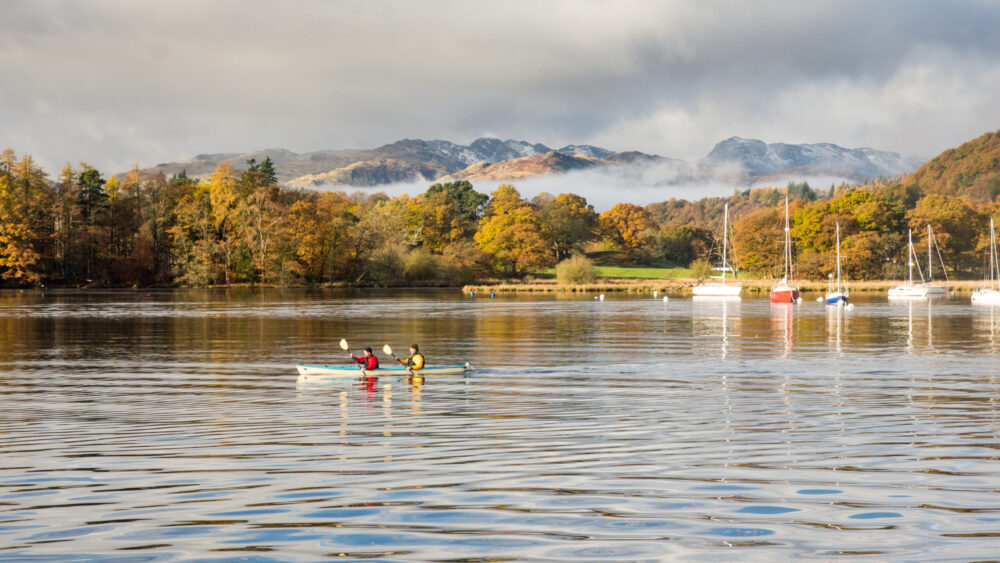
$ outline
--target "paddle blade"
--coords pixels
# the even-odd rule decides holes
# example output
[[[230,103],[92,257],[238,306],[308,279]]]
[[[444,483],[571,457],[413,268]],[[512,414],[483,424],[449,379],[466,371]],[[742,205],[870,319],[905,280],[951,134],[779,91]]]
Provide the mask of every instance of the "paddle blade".
[[[341,349],[347,351],[345,350],[349,350],[348,341],[347,343],[346,339],[341,339],[339,343]]]
[[[387,344],[385,344],[383,348],[383,352],[388,355],[393,355],[393,352],[391,347]]]

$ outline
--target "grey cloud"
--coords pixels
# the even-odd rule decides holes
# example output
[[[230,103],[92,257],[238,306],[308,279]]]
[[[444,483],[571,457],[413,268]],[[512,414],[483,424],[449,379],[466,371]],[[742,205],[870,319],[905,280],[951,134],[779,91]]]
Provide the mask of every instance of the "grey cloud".
[[[688,158],[703,156],[715,141],[734,135],[790,142],[833,142],[846,146],[866,145],[925,156],[999,126],[1000,112],[994,104],[1000,55],[1000,5],[987,2],[884,1],[740,2],[351,2],[301,1],[280,6],[262,2],[6,2],[0,25],[0,144],[34,154],[51,168],[81,158],[110,169],[188,158],[198,152],[245,151],[278,145],[299,151],[377,146],[403,137],[444,138],[465,143],[484,133],[550,144],[592,143]],[[932,100],[934,88],[952,88],[927,79],[928,72],[963,87],[958,100]],[[918,90],[894,104],[908,78]],[[919,132],[914,120],[931,125]]]

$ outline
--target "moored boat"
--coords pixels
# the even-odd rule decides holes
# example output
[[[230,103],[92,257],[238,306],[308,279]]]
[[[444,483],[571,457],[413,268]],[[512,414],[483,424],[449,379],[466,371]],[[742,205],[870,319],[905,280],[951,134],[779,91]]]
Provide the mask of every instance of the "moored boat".
[[[795,303],[800,302],[801,298],[798,288],[794,286],[790,280],[792,279],[791,246],[789,212],[788,199],[786,194],[784,237],[785,250],[784,254],[785,262],[784,275],[782,279],[770,292],[770,302],[784,302]]]
[[[730,269],[727,265],[727,261],[728,217],[728,203],[724,207],[724,225],[721,276],[721,282],[714,282],[702,283],[694,287],[692,291],[694,297],[705,298],[718,298],[739,299],[742,287],[741,283],[726,283],[726,274]]]
[[[988,283],[987,287],[976,289],[973,293],[971,299],[972,303],[978,305],[1000,305],[1000,259],[998,259],[998,255],[993,218],[991,216],[990,231],[990,248],[989,271],[987,279]]]
[[[888,297],[895,299],[924,299],[933,297],[946,296],[949,289],[923,280],[923,274],[917,261],[912,241],[912,228],[908,233],[908,279],[906,283],[889,290]],[[930,277],[932,268],[932,249],[933,233],[929,224],[928,227],[928,281]],[[913,268],[915,264],[922,279],[917,283],[913,283]]]
[[[839,222],[836,222],[836,290],[832,286],[832,273],[831,276],[831,286],[825,295],[824,300],[826,304],[833,305],[847,305],[849,300],[846,284],[842,284],[841,272],[839,228]]]
[[[410,375],[410,370],[403,366],[394,365],[374,370],[363,370],[354,365],[296,365],[300,380],[349,377],[395,375]],[[418,370],[413,370],[413,375],[421,376],[462,374],[471,369],[471,365],[467,363],[463,365],[439,366],[427,366]]]

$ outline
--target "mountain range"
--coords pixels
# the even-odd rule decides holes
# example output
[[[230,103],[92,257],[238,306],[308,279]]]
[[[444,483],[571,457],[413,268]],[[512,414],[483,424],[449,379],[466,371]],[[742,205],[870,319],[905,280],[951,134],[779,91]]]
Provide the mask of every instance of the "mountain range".
[[[761,182],[820,176],[835,177],[858,182],[881,176],[897,176],[911,172],[922,164],[920,160],[901,156],[897,153],[866,148],[851,149],[828,143],[810,144],[765,143],[761,140],[732,137],[718,143],[706,157],[693,162],[634,151],[618,152],[590,145],[569,145],[556,149],[537,143],[486,137],[462,145],[443,140],[405,139],[373,149],[331,150],[297,153],[284,149],[268,149],[246,153],[201,154],[190,161],[158,164],[144,172],[172,175],[185,171],[189,176],[209,175],[220,162],[229,160],[239,170],[246,169],[246,160],[270,158],[276,169],[279,181],[292,187],[342,186],[369,187],[398,183],[464,180],[475,181],[501,181],[553,175],[588,169],[604,170],[658,185],[722,181],[737,186],[748,186]]]

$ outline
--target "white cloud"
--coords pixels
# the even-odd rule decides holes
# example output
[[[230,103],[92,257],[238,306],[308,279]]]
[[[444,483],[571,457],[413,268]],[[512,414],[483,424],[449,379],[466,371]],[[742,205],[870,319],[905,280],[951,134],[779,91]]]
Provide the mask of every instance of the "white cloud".
[[[241,151],[280,146],[298,151],[372,147],[401,138],[445,138],[464,143],[484,133],[548,144],[591,143],[684,158],[702,157],[719,140],[734,135],[786,142],[832,142],[929,156],[1000,125],[995,96],[1000,65],[1000,5],[890,0],[874,4],[860,1],[670,2],[508,2],[484,4],[464,1],[393,2],[301,1],[280,9],[260,1],[149,1],[145,3],[6,1],[0,24],[0,144],[33,154],[49,167],[83,158],[104,169],[182,159],[204,152]]]

